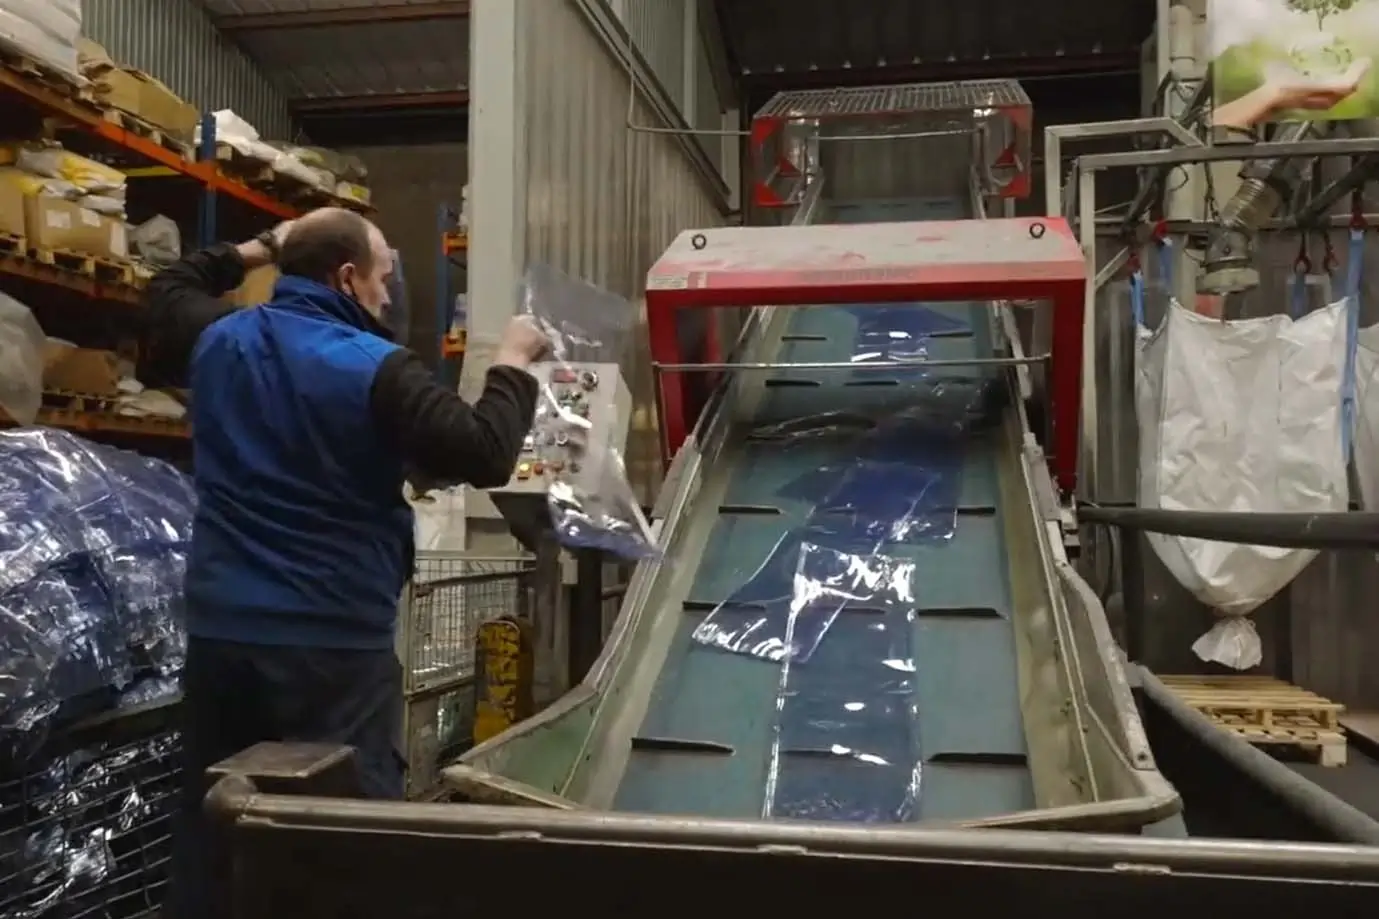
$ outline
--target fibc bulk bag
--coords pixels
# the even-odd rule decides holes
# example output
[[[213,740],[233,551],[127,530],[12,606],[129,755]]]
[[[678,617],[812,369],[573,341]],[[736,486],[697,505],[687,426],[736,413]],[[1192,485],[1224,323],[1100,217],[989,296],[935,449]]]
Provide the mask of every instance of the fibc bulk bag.
[[[1172,302],[1159,328],[1150,331],[1143,322],[1143,280],[1131,280],[1137,327],[1136,404],[1140,437],[1139,506],[1172,510],[1230,512],[1338,512],[1348,509],[1347,461],[1342,406],[1346,385],[1350,297],[1297,319],[1286,314],[1234,321],[1205,317]],[[1259,636],[1246,616],[1282,589],[1316,557],[1316,551],[1241,545],[1151,533],[1148,540],[1169,571],[1221,619],[1192,646],[1200,658],[1242,670],[1258,665],[1262,657]]]

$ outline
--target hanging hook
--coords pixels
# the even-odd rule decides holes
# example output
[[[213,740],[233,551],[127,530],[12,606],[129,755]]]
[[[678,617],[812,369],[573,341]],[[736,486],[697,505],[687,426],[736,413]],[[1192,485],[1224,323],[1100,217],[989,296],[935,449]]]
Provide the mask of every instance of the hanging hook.
[[[1364,206],[1363,193],[1362,189],[1356,188],[1351,195],[1351,208],[1350,229],[1364,229],[1366,225],[1364,213]]]
[[[1335,251],[1331,237],[1329,233],[1323,233],[1322,237],[1324,245],[1323,270],[1328,274],[1334,272],[1339,266],[1339,261]]]
[[[1294,264],[1294,273],[1298,275],[1306,275],[1310,273],[1312,268],[1312,264],[1308,251],[1308,244],[1307,233],[1300,234],[1298,252]]]

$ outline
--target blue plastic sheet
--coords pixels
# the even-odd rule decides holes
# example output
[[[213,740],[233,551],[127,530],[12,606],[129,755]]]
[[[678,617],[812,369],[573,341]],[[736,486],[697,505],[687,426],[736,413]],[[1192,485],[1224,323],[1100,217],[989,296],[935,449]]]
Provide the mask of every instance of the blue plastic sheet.
[[[166,463],[91,444],[64,432],[41,429],[0,432],[0,727],[29,729],[72,701],[94,694],[121,690],[142,674],[169,676],[180,670],[185,650],[182,616],[182,579],[195,501],[189,479]]]
[[[858,329],[856,344],[856,351],[875,350],[896,354],[923,353],[922,342],[932,338],[972,334],[970,324],[926,307],[915,305],[890,304],[882,306],[854,306],[844,308],[857,319]]]
[[[805,664],[789,661],[783,674],[768,802],[770,816],[865,822],[904,822],[912,817],[920,786],[915,704],[913,696],[912,611],[892,609],[883,611],[848,611],[839,616],[813,659]]]
[[[720,649],[774,661],[808,661],[840,612],[849,607],[876,609],[906,608],[913,605],[914,563],[877,554],[872,545],[845,540],[823,546],[793,535],[783,538],[754,575],[726,601],[711,611],[693,632],[694,641]]]

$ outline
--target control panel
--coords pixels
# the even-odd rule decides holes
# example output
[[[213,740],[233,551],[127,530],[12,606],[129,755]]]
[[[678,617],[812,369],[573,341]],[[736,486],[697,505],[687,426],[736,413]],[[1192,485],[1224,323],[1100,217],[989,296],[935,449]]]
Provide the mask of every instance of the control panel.
[[[631,405],[630,393],[616,363],[559,364],[539,363],[530,368],[541,389],[533,430],[527,436],[512,479],[492,494],[544,494],[552,482],[563,480],[592,491],[599,487],[601,471],[598,466],[613,449],[620,453],[625,449]]]

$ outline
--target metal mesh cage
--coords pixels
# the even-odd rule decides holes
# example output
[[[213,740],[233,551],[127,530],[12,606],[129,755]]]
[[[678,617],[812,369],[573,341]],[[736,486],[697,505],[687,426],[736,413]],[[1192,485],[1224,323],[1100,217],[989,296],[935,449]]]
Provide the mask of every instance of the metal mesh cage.
[[[428,553],[419,555],[404,618],[401,651],[408,675],[408,691],[420,692],[474,678],[475,636],[479,624],[488,618],[520,612],[523,603],[521,574],[530,568],[530,560],[522,557],[471,557],[458,554]]]
[[[757,113],[756,118],[820,118],[937,112],[1031,105],[1029,97],[1016,80],[984,80],[976,81],[915,84],[895,86],[804,90],[778,93]]]
[[[108,722],[113,730],[90,732],[78,743],[52,743],[40,754],[7,766],[0,784],[0,916],[121,919],[155,915],[163,900],[171,851],[171,826],[178,785],[179,735],[170,728],[172,705],[139,718],[134,730],[117,730],[119,717]]]
[[[399,621],[398,652],[405,670],[405,754],[408,761],[408,797],[426,797],[434,791],[437,765],[442,758],[468,747],[473,720],[476,635],[480,625],[488,619],[510,615],[529,616],[532,560],[526,556],[480,557],[459,553],[419,552],[414,575],[406,593]]]
[[[754,116],[751,146],[754,203],[763,208],[793,207],[802,200],[805,188],[822,179],[830,199],[964,196],[974,179],[980,194],[1016,198],[1028,196],[1032,116],[1029,98],[1018,82],[1007,79],[838,89],[803,90],[777,94]]]

